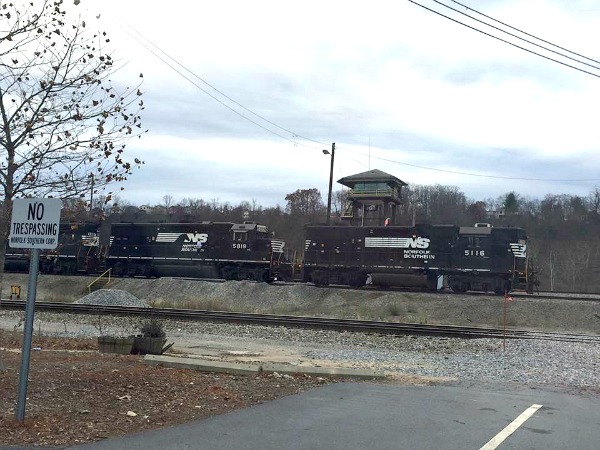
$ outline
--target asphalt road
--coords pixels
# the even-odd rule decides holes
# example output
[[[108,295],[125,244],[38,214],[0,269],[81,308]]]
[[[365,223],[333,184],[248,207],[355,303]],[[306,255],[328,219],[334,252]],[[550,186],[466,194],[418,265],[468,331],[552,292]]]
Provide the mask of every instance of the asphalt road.
[[[431,449],[457,450],[474,449],[503,449],[586,450],[600,448],[600,398],[596,395],[581,393],[576,391],[524,388],[518,386],[461,384],[449,386],[406,386],[365,383],[342,383],[328,386],[232,413],[178,426],[75,447],[72,449],[221,449],[292,450],[315,449],[341,450],[356,449],[408,449],[412,450]]]

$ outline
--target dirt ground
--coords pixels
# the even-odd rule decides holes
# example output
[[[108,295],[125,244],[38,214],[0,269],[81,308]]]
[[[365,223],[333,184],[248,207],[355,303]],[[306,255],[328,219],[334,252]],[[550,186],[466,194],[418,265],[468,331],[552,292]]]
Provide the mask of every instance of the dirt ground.
[[[98,353],[96,340],[80,340],[34,337],[33,348],[42,347],[41,351],[32,350],[31,356],[25,422],[19,422],[15,419],[20,361],[21,333],[0,331],[0,360],[4,366],[0,371],[0,445],[30,445],[50,447],[63,447],[201,419],[304,391],[337,380],[304,376],[280,376],[274,375],[242,376],[149,366],[143,363],[140,356]]]

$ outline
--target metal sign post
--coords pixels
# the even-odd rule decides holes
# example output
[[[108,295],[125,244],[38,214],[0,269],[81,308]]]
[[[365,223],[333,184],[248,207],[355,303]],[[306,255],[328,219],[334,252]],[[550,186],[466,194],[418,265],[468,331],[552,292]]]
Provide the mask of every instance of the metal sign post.
[[[24,331],[20,371],[16,417],[17,421],[23,421],[25,414],[25,407],[27,391],[27,386],[32,338],[34,314],[38,271],[40,250],[36,248],[31,250],[30,261],[28,291],[26,307],[26,317],[24,325]]]
[[[16,420],[23,421],[25,416],[25,408],[29,370],[30,354],[32,339],[35,303],[39,263],[40,249],[55,249],[58,243],[60,221],[61,199],[14,199],[13,206],[9,242],[11,248],[26,248],[31,249],[30,260],[30,274],[29,278],[23,341],[16,415]]]

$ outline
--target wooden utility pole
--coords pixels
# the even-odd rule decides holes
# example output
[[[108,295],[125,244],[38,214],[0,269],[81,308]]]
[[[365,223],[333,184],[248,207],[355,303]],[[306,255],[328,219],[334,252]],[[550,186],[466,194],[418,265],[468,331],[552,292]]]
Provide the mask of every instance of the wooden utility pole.
[[[327,214],[327,225],[331,224],[330,223],[331,210],[332,192],[333,175],[334,163],[335,147],[335,143],[332,143],[331,156],[330,170],[329,185],[328,191]],[[323,152],[329,153],[326,149]]]

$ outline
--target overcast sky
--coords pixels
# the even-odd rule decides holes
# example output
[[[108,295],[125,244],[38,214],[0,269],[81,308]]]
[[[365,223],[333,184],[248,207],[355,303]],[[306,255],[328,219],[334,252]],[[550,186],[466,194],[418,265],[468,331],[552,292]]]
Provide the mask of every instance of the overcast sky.
[[[225,202],[255,201],[264,206],[285,205],[285,195],[301,188],[318,188],[326,201],[330,158],[321,152],[335,142],[334,190],[342,188],[337,179],[371,169],[380,169],[408,183],[455,185],[473,200],[494,198],[511,191],[538,198],[550,193],[586,196],[600,181],[598,106],[600,102],[600,1],[591,0],[461,0],[470,10],[453,1],[414,0],[419,4],[473,27],[545,56],[586,71],[591,75],[496,40],[407,0],[303,1],[192,0],[148,1],[84,0],[81,5],[101,14],[100,24],[113,38],[116,59],[125,64],[116,77],[134,86],[143,72],[144,126],[150,130],[141,140],[132,141],[126,151],[146,162],[126,183],[120,198],[134,204],[159,204],[167,194],[177,202],[186,197]],[[558,52],[551,52],[468,18],[463,12]],[[501,25],[492,18],[550,42],[546,43]]]

